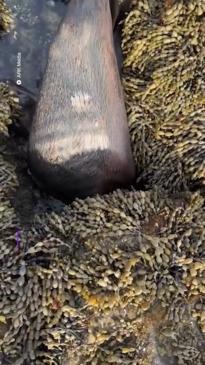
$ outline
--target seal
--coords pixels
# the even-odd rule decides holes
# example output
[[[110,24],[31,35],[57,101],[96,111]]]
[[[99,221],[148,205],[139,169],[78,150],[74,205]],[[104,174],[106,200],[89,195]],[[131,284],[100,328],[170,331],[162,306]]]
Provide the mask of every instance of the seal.
[[[48,60],[42,84],[36,111],[30,132],[28,158],[31,172],[41,185],[54,195],[70,201],[77,197],[82,198],[89,196],[108,193],[119,187],[126,187],[132,183],[135,175],[135,169],[131,149],[123,95],[114,48],[111,10],[109,0],[70,0],[64,17],[49,51]]]

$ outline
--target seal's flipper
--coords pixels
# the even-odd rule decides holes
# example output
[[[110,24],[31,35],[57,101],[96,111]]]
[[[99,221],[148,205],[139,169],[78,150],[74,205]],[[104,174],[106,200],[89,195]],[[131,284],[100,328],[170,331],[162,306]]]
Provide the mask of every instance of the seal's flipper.
[[[110,6],[112,18],[113,25],[113,29],[114,29],[118,15],[119,15],[120,7],[120,1],[118,0],[110,0]]]
[[[110,6],[112,18],[113,28],[114,29],[117,24],[122,20],[125,15],[126,11],[127,13],[131,7],[131,0],[110,0]]]
[[[121,73],[123,62],[123,56],[121,47],[122,37],[122,24],[120,23],[125,17],[131,6],[131,0],[110,0],[110,5],[112,18],[113,26],[113,37],[114,43],[115,53],[117,60],[119,72]]]

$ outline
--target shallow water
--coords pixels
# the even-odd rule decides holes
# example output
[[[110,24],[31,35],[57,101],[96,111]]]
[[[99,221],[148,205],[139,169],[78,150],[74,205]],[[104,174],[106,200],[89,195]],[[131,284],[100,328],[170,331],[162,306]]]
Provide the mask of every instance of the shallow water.
[[[10,7],[15,18],[15,29],[10,33],[2,38],[0,42],[0,81],[5,80],[10,80],[21,85],[36,95],[38,91],[40,83],[46,63],[48,48],[57,30],[66,6],[61,0],[6,0],[6,4]]]

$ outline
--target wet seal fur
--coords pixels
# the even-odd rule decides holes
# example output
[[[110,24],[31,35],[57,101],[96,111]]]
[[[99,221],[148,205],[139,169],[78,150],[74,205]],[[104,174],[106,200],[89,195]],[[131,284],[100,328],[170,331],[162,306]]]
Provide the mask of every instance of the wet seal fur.
[[[44,187],[51,192],[68,200],[72,200],[76,197],[84,198],[98,193],[102,194],[110,192],[119,187],[127,187],[133,180],[135,171],[131,151],[125,107],[113,42],[112,20],[109,0],[71,0],[68,5],[66,14],[61,24],[56,37],[50,49],[47,66],[34,119],[32,124],[29,142],[29,164],[31,172]]]

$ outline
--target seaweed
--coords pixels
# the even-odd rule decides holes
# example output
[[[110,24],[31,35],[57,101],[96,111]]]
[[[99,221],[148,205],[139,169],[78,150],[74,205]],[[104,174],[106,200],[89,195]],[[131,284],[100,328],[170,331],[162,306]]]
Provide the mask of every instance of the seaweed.
[[[72,204],[67,205],[40,192],[27,174],[26,157],[26,141],[8,133],[10,124],[20,117],[21,111],[17,96],[3,83],[0,88],[0,260],[0,364],[25,365],[78,365],[83,364],[178,365],[204,365],[205,327],[205,217],[203,187],[204,182],[203,175],[203,70],[198,67],[203,65],[203,23],[204,1],[160,1],[133,1],[132,11],[126,17],[123,27],[124,74],[123,79],[132,145],[139,174],[139,182],[143,180],[147,190],[118,190],[110,194],[81,200],[77,198]],[[194,38],[201,32],[191,50],[190,36]],[[197,192],[189,191],[196,182],[200,188]],[[186,57],[179,58],[180,52],[185,52]],[[194,53],[194,59],[190,59],[189,51]],[[178,88],[176,80],[181,81]]]

